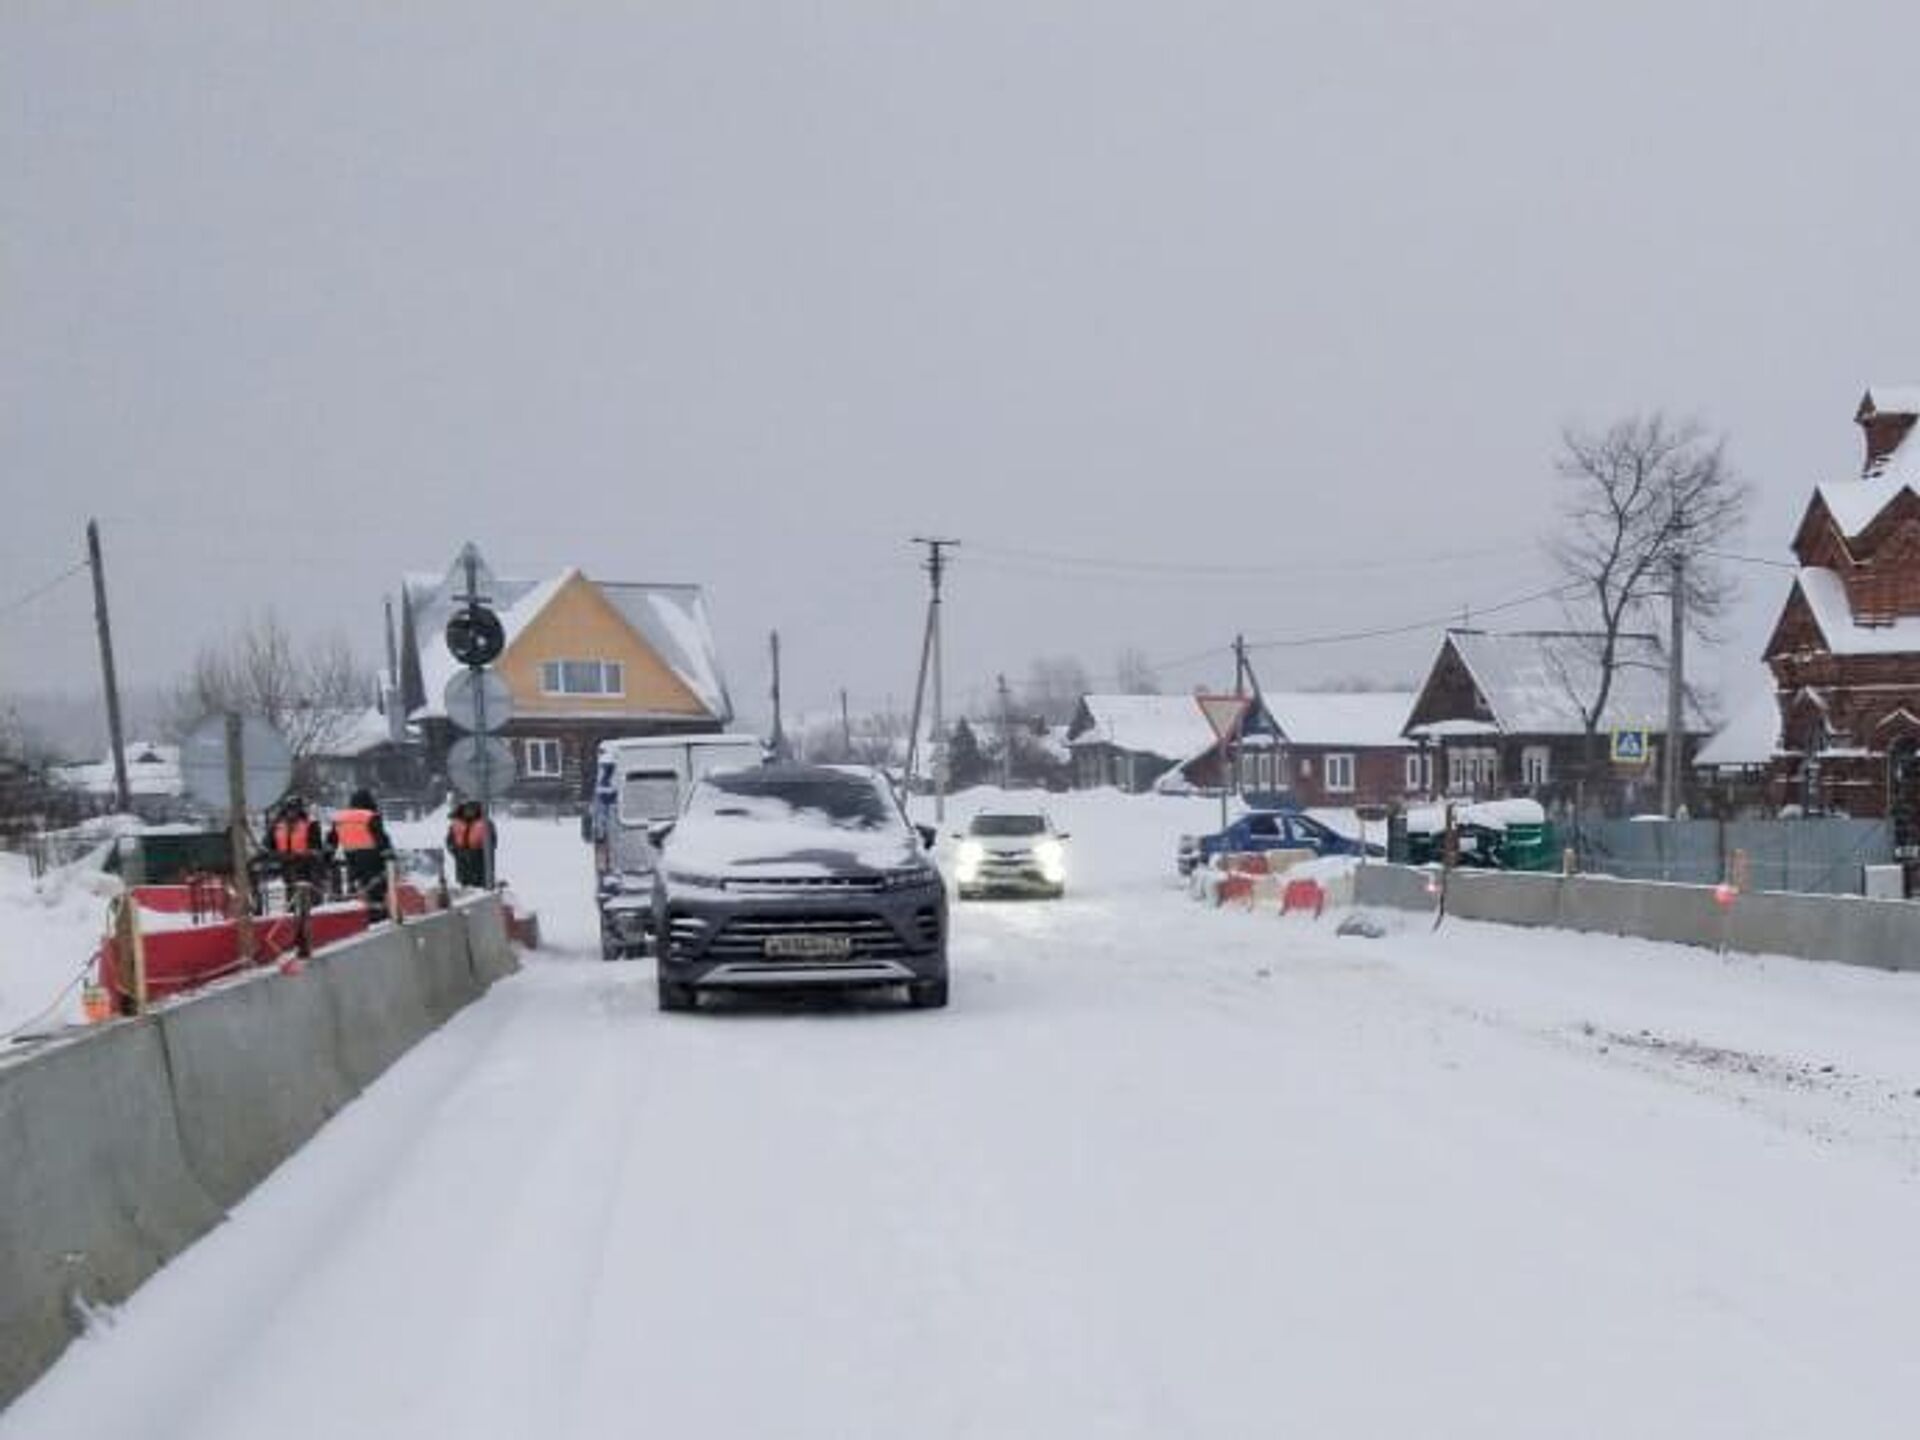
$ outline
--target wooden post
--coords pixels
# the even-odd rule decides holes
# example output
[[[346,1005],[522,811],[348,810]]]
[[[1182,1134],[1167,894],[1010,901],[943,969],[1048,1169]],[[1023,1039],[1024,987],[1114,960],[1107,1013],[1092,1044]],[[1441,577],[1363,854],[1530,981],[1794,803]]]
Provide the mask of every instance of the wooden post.
[[[117,809],[123,814],[132,809],[120,704],[104,575],[104,569],[97,521],[90,520],[87,527],[88,556],[92,575],[97,636],[111,749]]]
[[[247,798],[245,788],[242,720],[236,712],[225,716],[232,873],[232,905],[238,940],[238,959],[242,965],[252,963],[256,953],[252,911],[252,896],[248,862]]]

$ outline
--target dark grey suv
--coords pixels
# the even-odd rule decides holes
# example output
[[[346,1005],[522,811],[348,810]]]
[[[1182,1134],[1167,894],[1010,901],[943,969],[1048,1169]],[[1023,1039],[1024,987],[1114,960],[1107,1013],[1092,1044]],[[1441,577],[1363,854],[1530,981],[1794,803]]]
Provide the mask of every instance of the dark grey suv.
[[[946,890],[928,852],[932,836],[910,825],[885,780],[874,771],[853,767],[778,765],[710,775],[691,790],[680,818],[662,832],[653,908],[661,1009],[694,1009],[701,991],[904,986],[910,1003],[922,1009],[946,1005],[948,994]]]

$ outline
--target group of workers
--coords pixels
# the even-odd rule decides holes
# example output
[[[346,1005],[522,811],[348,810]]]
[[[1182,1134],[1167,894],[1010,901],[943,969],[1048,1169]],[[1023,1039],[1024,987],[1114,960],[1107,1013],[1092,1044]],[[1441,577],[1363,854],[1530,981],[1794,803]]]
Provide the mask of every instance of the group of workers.
[[[287,882],[308,884],[317,892],[364,897],[376,921],[386,916],[388,865],[395,851],[375,797],[366,788],[354,791],[347,806],[334,811],[324,830],[303,796],[288,796],[270,816],[266,835],[269,852]],[[458,885],[480,889],[489,883],[490,858],[494,847],[493,826],[478,802],[464,802],[453,809],[445,841]]]

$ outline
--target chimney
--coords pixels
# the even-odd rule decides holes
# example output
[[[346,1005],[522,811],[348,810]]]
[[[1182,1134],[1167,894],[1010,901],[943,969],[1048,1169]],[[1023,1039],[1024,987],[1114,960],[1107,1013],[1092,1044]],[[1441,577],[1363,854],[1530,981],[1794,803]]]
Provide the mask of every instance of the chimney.
[[[1920,416],[1920,387],[1883,387],[1877,391],[1869,389],[1863,397],[1856,414],[1856,421],[1863,429],[1865,440],[1865,455],[1862,472],[1863,478],[1871,478],[1881,473],[1890,458],[1906,438]]]

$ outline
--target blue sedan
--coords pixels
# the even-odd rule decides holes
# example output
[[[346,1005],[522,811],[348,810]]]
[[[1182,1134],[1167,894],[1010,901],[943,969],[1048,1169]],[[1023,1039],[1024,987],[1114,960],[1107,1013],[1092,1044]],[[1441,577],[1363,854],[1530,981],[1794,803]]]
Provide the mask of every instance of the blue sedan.
[[[1176,861],[1182,877],[1222,853],[1258,853],[1277,850],[1311,850],[1316,856],[1381,855],[1382,849],[1342,834],[1318,820],[1296,810],[1251,811],[1232,822],[1224,830],[1205,836],[1182,836]]]

